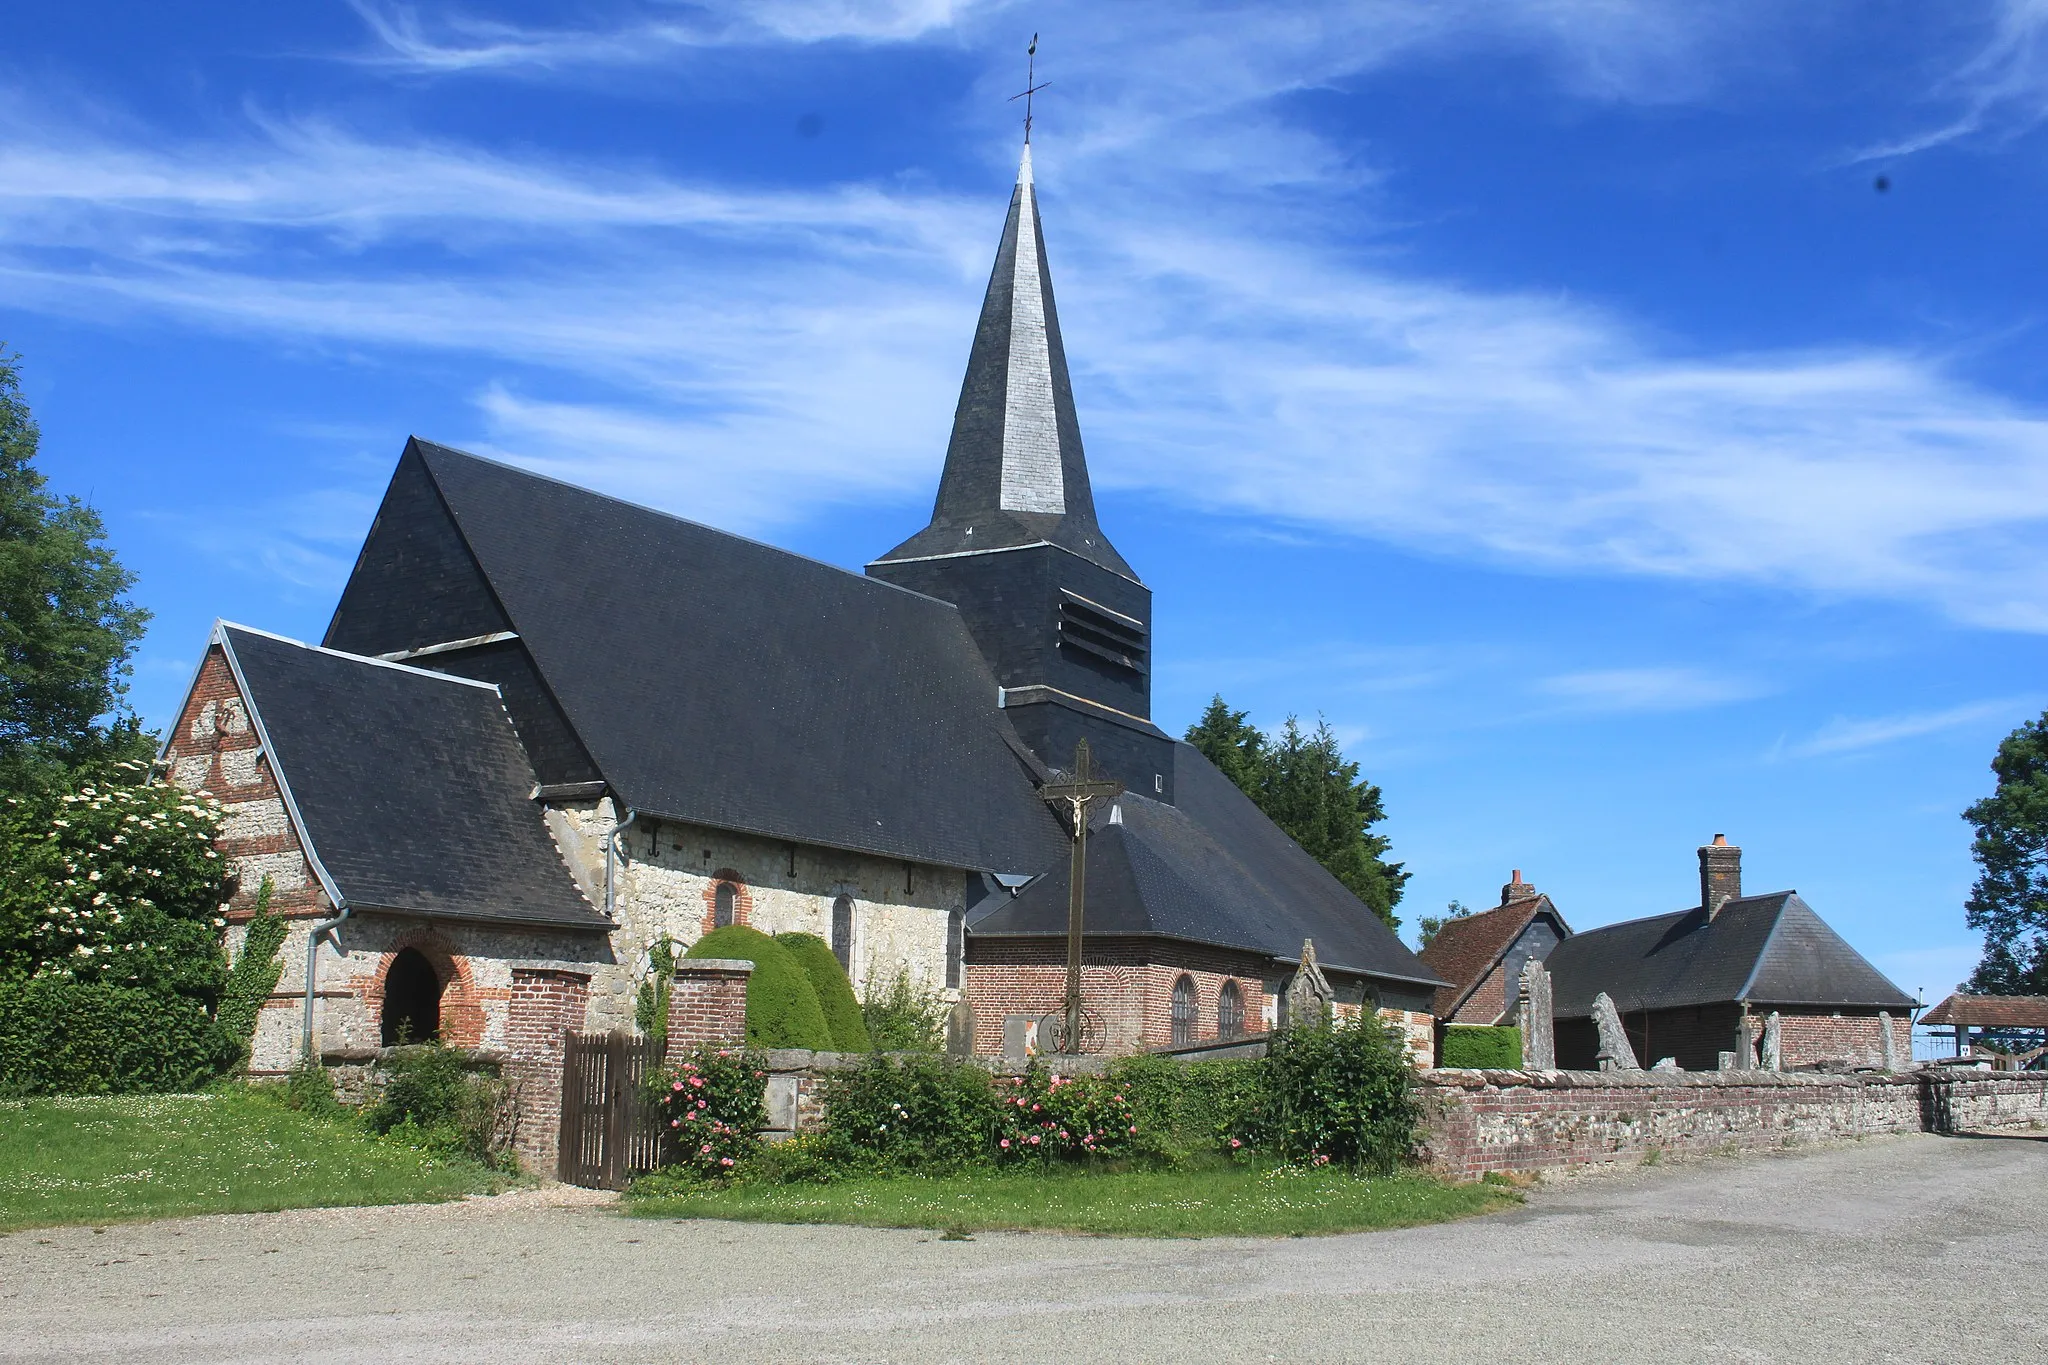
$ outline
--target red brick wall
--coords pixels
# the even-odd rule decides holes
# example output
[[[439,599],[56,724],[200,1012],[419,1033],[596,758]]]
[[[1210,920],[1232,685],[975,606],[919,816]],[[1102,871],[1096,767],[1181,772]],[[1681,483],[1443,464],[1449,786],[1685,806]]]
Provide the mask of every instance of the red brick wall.
[[[742,967],[713,966],[702,960],[694,962],[687,959],[678,961],[670,997],[666,1041],[671,1052],[687,1047],[709,1043],[739,1043],[745,1040],[746,1000],[750,972]]]
[[[518,1090],[518,1118],[514,1144],[530,1171],[551,1177],[556,1173],[563,1079],[564,1033],[584,1028],[590,978],[579,973],[514,968],[507,1014],[505,1075]]]
[[[1503,963],[1495,963],[1456,1012],[1451,1022],[1492,1025],[1506,1007],[1507,978]]]
[[[1782,1065],[1789,1068],[1828,1062],[1846,1063],[1853,1066],[1879,1066],[1882,1059],[1881,1025],[1875,1013],[1838,1013],[1820,1010],[1779,1010]],[[1892,1019],[1896,1064],[1910,1065],[1911,1017],[1901,1013]],[[1753,1015],[1752,1022],[1759,1039],[1762,1035],[1764,1015]]]
[[[1086,941],[1081,975],[1084,1006],[1104,1021],[1106,1052],[1130,1052],[1171,1043],[1171,997],[1174,984],[1183,974],[1193,978],[1197,992],[1195,1042],[1216,1038],[1217,1004],[1223,981],[1235,980],[1243,997],[1246,1033],[1261,1033],[1265,996],[1259,956],[1148,940],[1105,940]],[[967,996],[974,1016],[975,1051],[992,1055],[1002,1052],[1005,1017],[1014,1015],[1042,1016],[1059,1013],[1065,997],[1065,940],[970,940],[966,970]]]

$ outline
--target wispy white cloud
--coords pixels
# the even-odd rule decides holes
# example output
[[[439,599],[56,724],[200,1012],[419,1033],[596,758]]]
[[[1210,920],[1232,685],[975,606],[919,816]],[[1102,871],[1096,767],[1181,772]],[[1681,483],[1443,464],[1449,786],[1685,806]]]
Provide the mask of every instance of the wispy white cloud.
[[[2048,417],[1952,376],[1939,358],[1868,347],[1764,354],[1691,354],[1641,334],[1624,315],[1551,295],[1487,290],[1414,274],[1358,245],[1374,225],[1357,192],[1370,169],[1287,118],[1279,95],[1441,43],[1507,39],[1572,45],[1588,88],[1621,97],[1665,58],[1721,44],[1752,9],[1566,1],[1505,7],[1390,2],[1190,21],[1135,3],[1083,11],[1060,78],[1089,92],[1071,129],[1039,161],[1054,268],[1098,483],[1142,488],[1273,528],[1356,536],[1534,571],[1653,575],[1921,601],[1975,624],[2048,631]],[[365,137],[332,120],[254,120],[240,137],[172,145],[81,131],[22,101],[0,107],[0,290],[17,306],[104,316],[144,309],[214,326],[402,354],[423,349],[470,355],[509,376],[477,387],[478,421],[496,448],[629,494],[755,531],[824,505],[926,489],[934,479],[1001,201],[877,184],[745,189],[655,170],[490,150],[447,138]],[[846,8],[838,27],[986,22],[978,8]],[[1186,121],[1221,101],[1240,110],[1224,136],[1185,137]],[[1609,680],[1611,698],[1653,696],[1657,679]]]
[[[707,4],[635,6],[609,22],[548,28],[516,24],[476,14],[473,8],[379,3],[375,0],[349,0],[375,43],[372,52],[358,60],[415,73],[444,74],[484,71],[555,71],[573,68],[641,67],[673,59],[679,50],[766,43],[814,43],[830,41],[903,42],[952,26],[974,0],[776,0],[715,0]]]
[[[1692,710],[1759,696],[1763,690],[1755,680],[1684,666],[1655,666],[1568,672],[1539,680],[1536,691],[1576,709],[1602,713]]]
[[[1928,100],[1951,110],[1942,120],[1917,132],[1860,150],[1852,159],[1862,161],[1893,159],[1976,137],[2008,138],[2038,126],[2048,118],[2048,0],[2000,0],[1989,7],[1988,33],[1979,47],[1928,91]]]
[[[2039,709],[2039,698],[1982,701],[1937,711],[1912,713],[1864,719],[1836,718],[1807,739],[1789,746],[1785,752],[1794,757],[1817,757],[1854,753],[1902,741],[1992,722],[2015,724]]]

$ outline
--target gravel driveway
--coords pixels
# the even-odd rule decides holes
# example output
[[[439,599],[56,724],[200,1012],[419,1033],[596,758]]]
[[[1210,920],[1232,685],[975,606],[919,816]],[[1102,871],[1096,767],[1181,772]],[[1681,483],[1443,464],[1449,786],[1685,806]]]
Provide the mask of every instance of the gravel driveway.
[[[1534,1191],[1526,1209],[1462,1223],[1396,1232],[1313,1239],[1172,1242],[987,1234],[959,1243],[918,1232],[628,1220],[582,1191],[533,1191],[451,1205],[226,1216],[142,1225],[31,1231],[0,1238],[0,1359],[202,1361],[862,1360],[1221,1360],[1870,1362],[2048,1361],[2048,1143],[2037,1139],[1901,1137],[1801,1155],[1708,1163],[1573,1180]]]

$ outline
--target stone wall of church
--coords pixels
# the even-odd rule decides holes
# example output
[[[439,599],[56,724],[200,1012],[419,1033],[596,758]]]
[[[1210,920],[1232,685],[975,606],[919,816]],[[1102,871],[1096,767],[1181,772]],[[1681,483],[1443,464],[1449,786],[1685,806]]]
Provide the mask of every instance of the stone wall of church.
[[[170,779],[188,790],[209,794],[219,801],[227,818],[217,845],[239,881],[228,906],[225,942],[231,958],[239,953],[264,877],[272,879],[271,911],[295,921],[282,950],[283,969],[277,988],[260,1012],[253,1044],[252,1070],[260,1074],[287,1070],[299,1054],[307,922],[332,914],[332,906],[312,872],[285,805],[281,791],[221,647],[210,645],[165,749],[164,759]]]
[[[842,894],[853,902],[849,973],[857,995],[885,988],[900,974],[951,1001],[959,995],[946,981],[949,915],[965,911],[966,876],[957,870],[741,834],[692,824],[640,819],[619,835],[613,904],[615,968],[592,979],[591,1029],[631,1028],[634,993],[646,969],[649,948],[665,934],[686,948],[712,929],[721,884],[734,888],[735,920],[768,933],[809,932],[831,943],[833,904]],[[572,870],[594,904],[604,905],[604,840],[619,818],[610,799],[551,805],[548,823]]]

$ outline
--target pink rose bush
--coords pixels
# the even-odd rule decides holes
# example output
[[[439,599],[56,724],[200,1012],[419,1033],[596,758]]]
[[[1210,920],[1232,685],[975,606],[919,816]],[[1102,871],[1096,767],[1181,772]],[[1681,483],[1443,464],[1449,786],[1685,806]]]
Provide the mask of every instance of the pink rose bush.
[[[995,1129],[995,1153],[998,1161],[1077,1161],[1123,1157],[1131,1152],[1139,1132],[1129,1087],[1107,1076],[1064,1076],[1035,1066],[1023,1076],[997,1080],[998,1118]]]
[[[696,1048],[659,1073],[651,1086],[651,1096],[666,1143],[664,1163],[669,1169],[706,1179],[734,1175],[759,1145],[758,1133],[767,1123],[764,1095],[767,1072],[759,1055],[742,1049]]]

